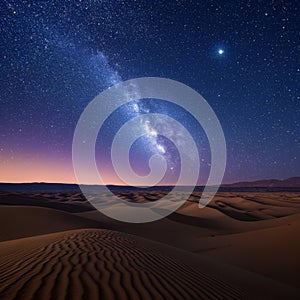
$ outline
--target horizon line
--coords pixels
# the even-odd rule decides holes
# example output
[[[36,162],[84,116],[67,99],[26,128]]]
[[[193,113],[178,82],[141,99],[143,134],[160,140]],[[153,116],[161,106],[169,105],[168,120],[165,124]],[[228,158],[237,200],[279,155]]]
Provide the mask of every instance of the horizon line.
[[[0,184],[54,184],[75,185],[79,185],[77,186],[83,185],[104,186],[113,186],[130,187],[130,185],[122,184],[118,184],[110,183],[106,184],[90,183],[86,183],[82,184],[74,182],[50,182],[40,181],[20,182],[2,182],[1,180]],[[294,178],[300,178],[300,174],[299,176],[294,176],[282,179],[283,178],[277,179],[279,178],[258,179],[252,180],[245,180],[237,181],[229,183],[221,183],[220,186],[227,185],[229,185],[241,183],[250,183],[260,181],[268,181],[272,180],[283,181],[288,180]],[[140,186],[133,186],[136,187],[153,187],[157,186],[166,187],[174,186],[176,185],[168,184],[161,184],[163,185],[147,186],[138,185]],[[206,185],[204,184],[198,184],[194,186],[196,187],[203,187]],[[192,186],[194,185],[181,185],[184,186]],[[212,187],[216,185],[211,185]]]

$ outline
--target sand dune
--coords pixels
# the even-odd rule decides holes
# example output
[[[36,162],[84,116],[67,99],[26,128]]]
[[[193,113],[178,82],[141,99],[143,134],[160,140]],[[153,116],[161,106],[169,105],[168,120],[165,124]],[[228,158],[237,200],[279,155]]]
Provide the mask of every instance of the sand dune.
[[[244,221],[254,221],[272,219],[289,215],[300,213],[300,194],[295,192],[278,192],[274,193],[264,192],[219,192],[207,206],[233,219]],[[39,192],[6,192],[0,191],[0,205],[16,205],[37,206],[51,208],[74,213],[78,213],[95,210],[95,208],[85,199],[81,193],[77,192],[57,192],[53,193]],[[153,191],[149,192],[133,191],[122,191],[114,193],[118,196],[127,201],[140,203],[154,201],[162,197],[168,193],[164,191]],[[194,192],[183,206],[183,208],[192,203],[197,204],[202,192]],[[112,205],[112,199],[106,192],[97,196],[101,201],[106,202]],[[185,192],[178,192],[173,196],[175,202],[177,198],[183,197],[185,199],[187,196]],[[199,209],[194,209],[191,215],[200,211]]]
[[[2,241],[31,236],[63,231],[67,230],[83,228],[99,228],[104,226],[98,222],[60,211],[46,208],[26,206],[2,206],[0,208],[0,241]]]
[[[225,240],[227,236],[239,233],[254,232],[263,229],[283,226],[287,224],[292,220],[299,218],[300,213],[278,218],[268,218],[263,220],[251,221],[244,221],[236,219],[228,215],[217,209],[210,207],[199,209],[197,203],[192,202],[188,202],[176,212],[161,220],[155,222],[138,225],[134,224],[118,222],[109,218],[97,211],[93,211],[78,213],[77,215],[97,221],[109,228],[115,230],[121,229],[124,232],[135,234],[153,240],[165,243],[183,249],[194,252],[203,251],[207,251],[215,247],[205,242],[223,235]],[[253,211],[255,208],[255,202],[253,202]]]
[[[219,193],[208,206],[202,209],[197,208],[199,194],[194,193],[186,203],[175,213],[159,221],[145,224],[129,224],[110,219],[92,208],[90,204],[78,193],[33,193],[28,200],[29,206],[19,206],[26,203],[27,193],[0,193],[0,227],[0,299],[165,299],[298,299],[300,292],[299,261],[300,244],[297,238],[300,233],[300,201],[298,193],[248,193]],[[131,201],[154,201],[155,192],[143,194],[125,192],[122,197],[132,197]]]
[[[285,192],[271,193],[239,192],[241,193],[220,193],[210,202],[208,206],[218,210],[231,217],[243,221],[253,221],[269,219],[291,215],[300,212],[300,193],[289,193]]]
[[[209,254],[210,256],[231,264],[265,275],[269,277],[299,288],[300,278],[300,261],[299,257],[300,249],[300,214],[285,218],[285,224],[271,228],[264,229],[238,234],[219,236],[209,239],[205,239],[206,247],[210,249]]]
[[[57,192],[53,193],[31,192],[10,192],[0,191],[0,204],[3,205],[31,206],[36,206],[41,207],[52,208],[63,211],[70,212],[80,212],[92,210],[94,209],[86,199],[84,199],[81,193],[73,192],[65,193]]]
[[[228,275],[232,270],[216,266],[212,267],[198,256],[166,246],[122,233],[106,230],[84,229],[46,235],[0,243],[0,299],[134,299],[252,299],[255,294],[252,286],[258,286],[262,284],[270,289],[261,292],[255,299],[273,299],[277,295],[285,295],[291,299],[294,295],[292,290],[277,283],[276,287],[270,288],[277,282],[270,282],[263,278],[257,278],[242,271],[236,272],[239,280],[233,280]]]
[[[81,230],[8,242],[0,243],[1,263],[1,282],[0,295],[6,299],[96,299],[100,297],[106,299],[207,299],[247,299],[240,290],[222,281],[210,277],[182,261],[176,260],[166,253],[161,245],[150,248],[142,241],[120,233],[102,230]]]

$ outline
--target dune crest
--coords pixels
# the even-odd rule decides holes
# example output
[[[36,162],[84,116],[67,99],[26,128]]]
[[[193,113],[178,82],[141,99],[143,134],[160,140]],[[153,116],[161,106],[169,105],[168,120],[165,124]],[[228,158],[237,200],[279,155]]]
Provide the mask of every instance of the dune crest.
[[[136,240],[132,236],[108,230],[75,230],[62,233],[52,234],[0,243],[1,282],[0,299],[132,299],[246,299],[245,295],[237,288],[221,280],[211,277],[190,265],[173,258],[159,246],[150,248],[141,240]]]

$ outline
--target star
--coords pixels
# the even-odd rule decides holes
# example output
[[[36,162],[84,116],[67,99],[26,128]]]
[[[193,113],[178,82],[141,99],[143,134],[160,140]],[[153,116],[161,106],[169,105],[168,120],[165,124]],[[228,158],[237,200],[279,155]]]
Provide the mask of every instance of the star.
[[[271,12],[264,4],[237,5],[234,10],[228,10],[227,2],[234,5],[234,1],[227,1],[218,5],[198,5],[198,1],[188,1],[184,8],[185,18],[177,18],[178,7],[176,3],[181,1],[166,0],[158,8],[156,4],[163,1],[140,1],[140,5],[120,5],[119,1],[75,1],[57,1],[57,7],[41,5],[38,1],[22,5],[20,1],[2,1],[6,7],[1,23],[1,39],[8,41],[0,55],[1,74],[0,91],[1,104],[8,113],[0,116],[0,165],[4,154],[9,158],[8,148],[14,150],[14,157],[22,161],[27,157],[33,158],[32,163],[38,172],[32,179],[47,180],[43,172],[39,173],[40,158],[34,158],[43,153],[43,157],[50,157],[54,166],[48,178],[57,178],[56,172],[66,174],[65,170],[71,170],[66,181],[73,182],[71,148],[75,126],[84,109],[96,95],[113,85],[133,78],[150,76],[174,78],[201,92],[212,107],[225,128],[233,128],[225,134],[228,145],[228,164],[226,181],[230,182],[253,178],[277,176],[281,178],[298,174],[299,170],[294,163],[298,161],[299,123],[298,108],[300,96],[297,92],[300,70],[296,55],[287,55],[295,50],[293,22],[297,17],[296,5],[286,5],[284,1],[279,1]],[[129,102],[109,118],[99,134],[97,161],[105,167],[103,173],[112,174],[110,148],[114,136],[125,122],[132,118],[145,115],[140,124],[145,135],[135,143],[132,152],[132,160],[141,172],[148,172],[147,159],[153,155],[161,155],[175,171],[180,170],[180,159],[174,145],[159,133],[165,130],[176,141],[184,144],[186,138],[182,132],[173,131],[173,125],[162,119],[147,123],[147,114],[154,113],[166,114],[186,126],[195,140],[203,158],[204,171],[209,172],[210,151],[204,132],[199,138],[200,128],[189,114],[182,112],[180,108],[157,99],[140,99],[139,87],[131,86],[121,96]],[[10,164],[12,178],[0,174],[0,181],[19,180],[14,177],[16,165]],[[200,21],[207,22],[208,34],[201,34]],[[257,85],[249,82],[248,74],[252,74],[259,81]],[[17,171],[25,176],[22,180],[31,180],[24,169]],[[289,115],[288,122],[278,121],[281,115]],[[252,161],[259,161],[265,166],[262,170]],[[119,182],[108,175],[108,181]],[[66,165],[57,163],[66,158]],[[172,183],[176,176],[165,180]],[[251,10],[251,22],[246,21]],[[257,147],[252,145],[254,140],[258,140]],[[203,181],[208,174],[202,172]],[[27,50],[22,46],[31,44]],[[219,16],[216,22],[215,10]],[[259,85],[262,78],[265,85]],[[274,174],[274,160],[277,164]],[[276,144],[273,148],[273,138]]]
[[[157,147],[157,148],[160,152],[164,154],[166,151],[164,147],[162,145],[158,144]]]

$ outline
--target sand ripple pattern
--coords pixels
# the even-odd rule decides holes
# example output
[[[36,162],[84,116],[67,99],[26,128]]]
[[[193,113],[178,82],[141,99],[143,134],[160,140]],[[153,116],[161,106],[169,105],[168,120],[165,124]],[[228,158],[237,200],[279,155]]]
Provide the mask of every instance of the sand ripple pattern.
[[[178,260],[168,256],[159,248],[150,248],[139,240],[130,235],[107,230],[100,230],[89,229],[85,230],[77,230],[25,239],[9,242],[0,243],[0,299],[75,299],[205,299],[245,299],[244,295],[237,289],[222,281],[204,274],[199,270]]]

